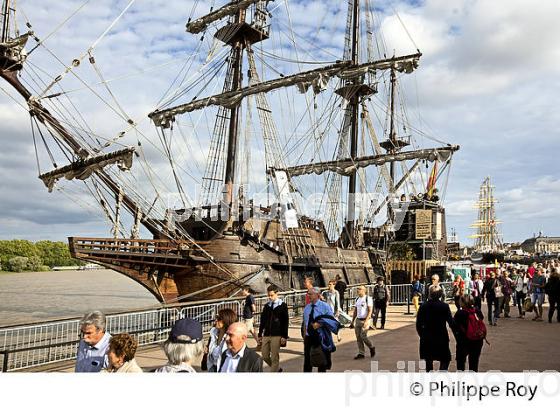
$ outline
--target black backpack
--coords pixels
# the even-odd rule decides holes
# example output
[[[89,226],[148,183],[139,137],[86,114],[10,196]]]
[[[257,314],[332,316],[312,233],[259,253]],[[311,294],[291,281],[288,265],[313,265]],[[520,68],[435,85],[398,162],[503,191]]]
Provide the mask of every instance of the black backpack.
[[[385,285],[375,285],[374,290],[374,299],[378,300],[382,300],[387,298],[387,290]]]

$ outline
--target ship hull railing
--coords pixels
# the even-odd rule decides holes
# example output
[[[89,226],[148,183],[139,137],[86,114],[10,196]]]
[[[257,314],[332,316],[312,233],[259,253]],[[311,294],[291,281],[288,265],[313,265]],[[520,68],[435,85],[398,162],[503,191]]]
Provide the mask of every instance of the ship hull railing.
[[[62,320],[54,320],[45,322],[5,327],[0,327],[0,364],[2,372],[10,372],[38,367],[75,359],[80,334],[79,317]],[[220,309],[232,308],[241,318],[244,298],[199,301],[170,305],[155,308],[107,314],[107,329],[110,334],[129,333],[135,336],[141,346],[153,345],[165,341],[174,322],[183,317],[195,318],[202,323],[204,333],[208,334]],[[287,292],[280,292],[280,296],[289,307],[289,315],[291,319],[301,318],[305,304],[306,289]],[[388,285],[391,294],[390,305],[409,305],[411,284]],[[359,285],[350,285],[345,294],[345,311],[351,310],[354,306]],[[257,311],[255,315],[255,326],[259,325],[261,312],[268,299],[264,294],[255,297]],[[373,294],[373,284],[366,284],[368,296]],[[447,289],[452,283],[444,283],[447,296],[452,293]]]

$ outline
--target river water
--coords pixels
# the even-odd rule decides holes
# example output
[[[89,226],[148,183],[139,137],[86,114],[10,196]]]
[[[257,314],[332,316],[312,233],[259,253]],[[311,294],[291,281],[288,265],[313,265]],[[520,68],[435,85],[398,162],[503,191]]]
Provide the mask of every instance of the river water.
[[[152,307],[158,305],[158,301],[144,287],[123,275],[111,270],[102,270],[10,273],[0,273],[0,326],[35,322],[61,318],[78,317],[91,310],[100,310],[106,313],[138,308]]]

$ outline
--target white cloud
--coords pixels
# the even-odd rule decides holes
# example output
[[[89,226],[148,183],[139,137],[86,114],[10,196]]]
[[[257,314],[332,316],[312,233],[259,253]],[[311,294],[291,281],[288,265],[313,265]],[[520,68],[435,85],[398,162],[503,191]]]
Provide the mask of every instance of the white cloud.
[[[498,210],[507,240],[523,239],[544,223],[549,230],[560,231],[557,208],[548,204],[559,203],[560,175],[556,169],[560,116],[555,103],[560,92],[560,83],[556,80],[560,71],[560,26],[556,21],[560,8],[558,0],[540,0],[537,6],[532,0],[430,0],[416,2],[404,1],[373,2],[383,9],[379,16],[389,54],[415,52],[415,47],[393,12],[393,6],[423,54],[417,74],[402,77],[412,119],[420,117],[435,130],[434,136],[462,146],[455,158],[447,198],[448,226],[457,228],[463,238],[477,213],[471,206],[478,194],[479,184],[486,175],[491,175],[501,201]],[[172,58],[184,60],[200,42],[200,37],[185,34],[185,21],[209,11],[209,2],[178,1],[137,2],[93,52],[105,78],[115,78],[130,74],[135,76],[110,83],[111,88],[129,115],[141,124],[143,149],[162,185],[174,191],[173,178],[166,160],[152,144],[161,146],[152,126],[146,118],[177,74],[182,64],[168,65],[143,74],[137,72],[168,62]],[[77,218],[79,211],[71,207],[58,214],[49,205],[57,196],[44,193],[33,166],[35,162],[27,115],[0,91],[0,139],[5,150],[14,154],[0,156],[3,180],[0,195],[9,196],[13,207],[35,197],[37,206],[47,209],[53,221],[50,227],[64,237],[71,228],[63,219]],[[347,2],[308,0],[289,2],[290,20],[284,2],[273,2],[274,29],[293,27],[299,44],[298,56],[304,60],[332,61],[342,55]],[[57,53],[65,64],[84,53],[129,1],[102,0],[85,9],[46,41],[47,47]],[[185,139],[175,134],[176,159],[186,186],[194,182],[186,173],[200,173],[207,155],[209,128],[203,115],[203,126],[197,126],[198,140],[188,131]],[[42,39],[83,1],[26,0],[19,3]],[[111,139],[127,126],[85,89],[72,94],[87,120],[100,133]],[[275,109],[282,102],[282,112],[275,113],[280,133],[289,136],[306,109],[304,101],[291,100],[283,93],[271,98]],[[273,37],[265,45],[281,58],[272,62],[274,69],[286,75],[295,72],[299,66],[282,60],[295,58],[291,36],[273,32]],[[64,66],[53,61],[45,51],[38,49],[29,60],[47,72],[49,81],[64,71]],[[86,57],[76,72],[109,102],[110,98]],[[10,224],[4,223],[5,236],[34,235],[38,228],[10,217]],[[133,173],[149,198],[150,186],[137,161]],[[288,158],[314,156],[312,145],[303,145]],[[65,89],[82,89],[84,85],[68,74],[64,80]],[[135,146],[138,136],[132,130],[121,142]],[[264,160],[251,170],[254,175],[262,175]],[[260,145],[252,154],[255,159],[265,158]],[[323,95],[316,97],[319,107],[325,106],[327,99]],[[205,52],[212,43],[208,35],[202,48]],[[298,136],[307,129],[305,122],[296,129]],[[268,79],[279,74],[267,69]],[[212,86],[221,87],[219,77]]]

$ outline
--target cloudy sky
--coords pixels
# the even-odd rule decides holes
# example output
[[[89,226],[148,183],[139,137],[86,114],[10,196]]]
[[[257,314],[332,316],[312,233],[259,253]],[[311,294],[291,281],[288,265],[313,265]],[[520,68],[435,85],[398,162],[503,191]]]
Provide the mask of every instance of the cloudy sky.
[[[446,198],[447,226],[456,228],[462,242],[470,244],[469,225],[477,217],[473,205],[483,178],[490,176],[496,188],[497,211],[505,241],[520,241],[541,230],[547,235],[560,235],[560,174],[556,160],[560,143],[558,99],[560,92],[560,27],[556,20],[560,13],[560,2],[553,0],[436,0],[383,1],[372,2],[379,8],[380,22],[389,49],[399,53],[413,53],[417,46],[423,54],[420,67],[410,85],[413,92],[407,95],[411,100],[414,114],[421,117],[422,126],[433,135],[447,142],[460,145],[462,149],[455,155]],[[49,239],[63,240],[67,236],[107,236],[109,227],[103,216],[86,195],[78,198],[79,206],[60,192],[48,193],[39,179],[28,116],[16,101],[22,102],[6,83],[1,83],[0,95],[0,238]],[[189,16],[209,11],[203,8],[193,9],[193,1],[155,1],[136,1],[97,46],[95,56],[107,78],[116,78],[151,67],[162,67],[157,76],[151,70],[139,81],[119,82],[114,91],[129,116],[139,121],[156,105],[199,39],[188,39],[183,27]],[[28,18],[38,36],[65,62],[80,57],[126,7],[130,1],[19,0],[18,4],[25,14],[19,16],[20,27]],[[336,0],[302,0],[289,2],[291,24],[303,36],[307,35],[324,49],[324,59],[341,53],[347,2]],[[63,65],[47,64],[47,51],[39,50],[29,58],[35,66],[47,71],[52,79],[64,71]],[[110,138],[117,134],[117,127],[111,127],[94,104],[88,108],[89,119]],[[84,87],[69,75],[64,89],[78,89]],[[51,36],[46,37],[84,3],[89,3]],[[286,10],[284,0],[273,3],[278,12]],[[309,16],[322,16],[321,24],[309,22]],[[82,95],[78,90],[75,95],[79,100]],[[412,43],[402,24],[413,39]]]

